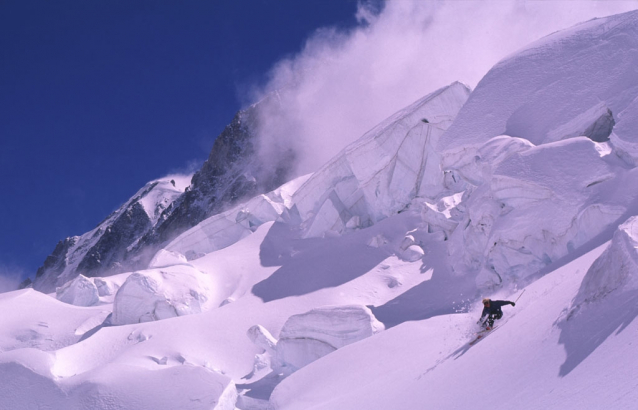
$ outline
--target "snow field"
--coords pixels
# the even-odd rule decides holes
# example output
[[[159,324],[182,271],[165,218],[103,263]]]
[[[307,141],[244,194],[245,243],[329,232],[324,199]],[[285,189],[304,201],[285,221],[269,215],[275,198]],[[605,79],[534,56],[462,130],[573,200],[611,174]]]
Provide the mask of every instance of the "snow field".
[[[530,286],[514,308],[506,306],[502,327],[472,347],[467,344],[473,337],[468,331],[480,314],[480,307],[467,314],[440,316],[417,322],[407,322],[337,351],[303,368],[282,382],[274,391],[271,400],[275,409],[364,409],[411,408],[462,409],[475,407],[478,400],[488,400],[492,409],[563,409],[568,408],[591,409],[606,408],[633,409],[637,400],[635,371],[638,361],[633,343],[638,335],[638,326],[635,322],[599,341],[595,349],[582,357],[582,362],[568,372],[565,366],[570,356],[582,354],[581,346],[563,345],[563,341],[570,325],[566,325],[566,314],[588,268],[603,251],[603,246],[545,276]],[[595,332],[597,323],[592,323],[586,318],[578,318],[587,329]],[[585,331],[576,336],[584,338],[592,337]]]
[[[372,248],[362,243],[379,231],[360,232],[347,237],[322,239],[324,246],[308,248],[288,259],[288,263],[308,266],[308,261],[324,259],[339,249],[351,258],[340,258],[330,268],[332,277],[340,281],[332,286],[324,287],[322,282],[329,273],[320,266],[307,272],[306,280],[298,283],[299,289],[289,288],[285,292],[300,293],[294,297],[283,297],[280,287],[263,288],[262,299],[249,292],[255,284],[273,277],[283,266],[262,266],[263,250],[267,243],[281,243],[281,236],[267,237],[277,232],[271,222],[257,229],[254,234],[227,248],[193,261],[197,268],[229,280],[228,285],[237,300],[203,313],[158,321],[120,326],[104,327],[81,342],[56,351],[54,355],[35,360],[43,367],[45,376],[38,376],[30,370],[33,366],[19,365],[25,384],[43,380],[50,392],[41,396],[36,403],[58,403],[52,407],[74,409],[76,399],[94,400],[94,408],[107,408],[105,395],[112,395],[114,400],[138,400],[133,393],[124,391],[126,386],[132,390],[149,391],[150,379],[157,380],[153,386],[193,385],[195,389],[202,385],[191,380],[203,371],[213,373],[247,389],[265,375],[259,374],[253,379],[243,379],[254,370],[255,356],[263,350],[252,343],[246,333],[253,325],[260,324],[277,336],[288,319],[307,312],[318,306],[333,305],[374,305],[383,304],[406,289],[431,277],[420,270],[421,263],[408,263],[396,258],[385,248]],[[2,406],[20,406],[29,394],[22,386],[12,386],[17,395],[0,395]],[[406,228],[415,218],[404,215],[391,232],[384,228],[384,235],[398,243],[403,237]],[[95,310],[109,305],[86,308],[63,304],[37,292],[30,292],[68,309]],[[120,384],[114,381],[123,369],[132,374],[140,374],[139,378]],[[14,355],[24,351],[16,350],[8,355],[0,355],[0,360],[13,367],[7,372],[16,372]],[[154,409],[190,408],[166,397],[164,403]],[[364,268],[359,270],[360,276],[344,279],[344,273],[360,264]],[[315,291],[304,289],[302,285],[314,279],[320,280]],[[84,393],[67,397],[59,392],[69,390]],[[356,249],[365,251],[354,261],[350,260]],[[174,367],[189,369],[170,372],[163,370]],[[100,386],[95,391],[86,386]],[[87,328],[87,324],[79,323],[78,327]],[[164,380],[159,372],[167,373]]]

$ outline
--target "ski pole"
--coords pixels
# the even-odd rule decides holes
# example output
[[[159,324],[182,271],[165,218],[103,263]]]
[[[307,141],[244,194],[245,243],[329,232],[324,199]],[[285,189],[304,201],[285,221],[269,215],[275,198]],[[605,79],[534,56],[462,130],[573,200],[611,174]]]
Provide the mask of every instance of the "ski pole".
[[[523,294],[525,292],[526,288],[525,288],[518,297],[515,301],[514,303],[516,303],[520,298]]]

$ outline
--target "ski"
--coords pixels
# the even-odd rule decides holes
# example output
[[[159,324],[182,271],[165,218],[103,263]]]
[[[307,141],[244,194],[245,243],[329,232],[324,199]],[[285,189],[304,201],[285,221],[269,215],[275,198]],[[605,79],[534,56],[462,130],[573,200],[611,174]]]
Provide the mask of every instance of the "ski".
[[[473,345],[479,341],[481,339],[485,337],[494,331],[498,326],[495,326],[490,329],[484,329],[476,333],[476,335],[477,335],[475,339],[469,342],[469,345]]]

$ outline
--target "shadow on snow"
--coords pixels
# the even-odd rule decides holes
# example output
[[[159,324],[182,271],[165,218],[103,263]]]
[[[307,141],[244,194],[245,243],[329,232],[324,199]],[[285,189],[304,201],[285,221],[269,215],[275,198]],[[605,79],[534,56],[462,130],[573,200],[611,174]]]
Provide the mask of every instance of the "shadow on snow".
[[[355,240],[358,232],[333,238],[319,238],[297,239],[294,229],[280,223],[275,223],[261,245],[260,254],[262,266],[282,266],[266,279],[253,286],[252,293],[267,302],[291,296],[301,296],[325,288],[336,287],[365,274],[389,256],[386,250],[365,245],[365,241]]]
[[[567,375],[579,365],[603,343],[612,333],[619,334],[638,316],[638,290],[631,290],[619,293],[614,292],[599,300],[581,305],[580,309],[560,322],[557,326],[562,330],[558,342],[564,345],[567,356],[559,371],[559,376],[563,377]]]
[[[446,252],[444,242],[438,241],[431,241],[424,246],[426,253],[423,259],[422,272],[433,269],[432,279],[420,283],[381,306],[375,307],[370,307],[376,318],[388,328],[395,326],[407,321],[424,320],[434,316],[468,312],[470,305],[476,297],[476,289],[474,277],[469,275],[455,276],[448,271],[445,254]]]

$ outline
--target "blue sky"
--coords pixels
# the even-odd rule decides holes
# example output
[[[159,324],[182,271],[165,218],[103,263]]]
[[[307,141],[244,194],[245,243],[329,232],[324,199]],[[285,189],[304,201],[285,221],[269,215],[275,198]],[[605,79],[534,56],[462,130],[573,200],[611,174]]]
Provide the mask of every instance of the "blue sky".
[[[214,139],[241,106],[243,90],[264,80],[264,76],[276,61],[300,51],[306,38],[317,28],[329,25],[348,27],[355,24],[356,2],[347,0],[133,1],[43,1],[0,1],[0,179],[2,183],[0,206],[0,272],[33,275],[60,239],[88,231],[150,180],[201,162],[207,157]]]

